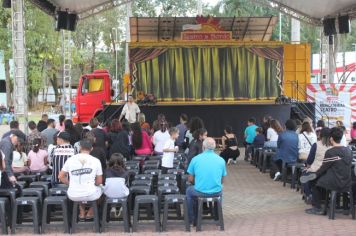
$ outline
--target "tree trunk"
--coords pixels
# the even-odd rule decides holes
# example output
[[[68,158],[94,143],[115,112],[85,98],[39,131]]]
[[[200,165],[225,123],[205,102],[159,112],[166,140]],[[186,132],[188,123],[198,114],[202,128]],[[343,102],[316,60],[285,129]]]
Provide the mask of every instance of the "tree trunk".
[[[53,73],[52,78],[51,77],[50,82],[53,88],[55,95],[55,104],[58,104],[59,100],[59,94],[58,89],[57,78],[55,73]]]
[[[9,59],[5,59],[4,61],[5,67],[5,71],[6,87],[6,97],[7,105],[8,107],[14,105],[12,104],[11,93],[11,87],[10,70]]]

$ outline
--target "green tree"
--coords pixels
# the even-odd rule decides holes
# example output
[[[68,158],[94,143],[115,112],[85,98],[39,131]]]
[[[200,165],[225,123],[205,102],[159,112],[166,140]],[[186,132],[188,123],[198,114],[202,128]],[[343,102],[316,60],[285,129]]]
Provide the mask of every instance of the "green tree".
[[[6,92],[6,97],[7,105],[9,106],[13,105],[11,97],[12,89],[12,82],[10,76],[10,58],[12,58],[11,39],[11,14],[10,10],[9,10],[5,8],[0,8],[0,23],[1,21],[0,28],[0,49],[3,53],[3,61],[5,69]]]
[[[47,86],[46,80],[50,82],[55,90],[56,95],[58,95],[58,80],[59,78],[58,73],[60,69],[61,62],[59,53],[60,43],[59,33],[54,30],[54,19],[35,7],[32,4],[26,3],[25,21],[27,56],[27,61],[28,67],[27,71],[28,83],[28,87],[29,105],[32,106],[37,103],[37,98],[40,90]]]

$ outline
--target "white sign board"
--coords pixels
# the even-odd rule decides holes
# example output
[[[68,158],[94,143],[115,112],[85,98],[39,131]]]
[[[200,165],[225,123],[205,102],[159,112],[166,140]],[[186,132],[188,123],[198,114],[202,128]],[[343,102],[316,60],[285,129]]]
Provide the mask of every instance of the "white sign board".
[[[353,106],[356,106],[356,84],[308,84],[307,87],[308,102],[315,102],[316,116],[316,120],[324,119],[326,122],[329,117],[330,126],[334,126],[337,121],[342,121],[347,129],[350,128],[353,121],[356,121],[356,108],[352,109]]]

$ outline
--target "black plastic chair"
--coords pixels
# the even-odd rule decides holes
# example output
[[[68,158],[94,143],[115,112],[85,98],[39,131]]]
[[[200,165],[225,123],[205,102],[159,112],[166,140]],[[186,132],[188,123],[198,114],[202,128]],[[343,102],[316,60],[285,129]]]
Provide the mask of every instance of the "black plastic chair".
[[[213,203],[213,206],[211,207],[215,207],[218,209],[217,210],[218,223],[220,227],[220,230],[224,230],[224,224],[222,206],[222,198],[220,197],[198,197],[198,205],[197,220],[196,231],[201,231],[202,227],[202,223],[208,222],[207,221],[203,221],[203,203]],[[212,220],[210,221],[209,222],[215,223],[215,220],[216,216],[214,215]],[[217,214],[215,210],[212,210],[213,214]]]
[[[89,226],[94,227],[96,233],[100,233],[100,226],[99,211],[97,203],[97,201],[79,202],[75,202],[77,201],[73,202],[72,222],[72,233],[76,233],[74,232],[80,227],[85,227],[87,228]],[[78,219],[78,212],[79,204],[84,204],[89,206],[93,208],[94,216],[93,222],[79,222]]]
[[[166,231],[168,223],[168,220],[176,220],[171,224],[173,225],[177,225],[177,220],[184,220],[185,229],[186,231],[190,231],[190,227],[188,215],[188,208],[186,199],[185,195],[177,195],[173,194],[171,195],[167,195],[165,196],[164,205],[163,215],[162,226],[162,231]],[[173,205],[176,205],[179,204],[183,206],[184,211],[183,218],[181,217],[181,213],[177,214],[173,219],[173,217],[169,217],[168,213],[169,207]]]
[[[330,219],[334,220],[335,218],[335,211],[336,207],[337,197],[338,194],[343,194],[345,198],[346,197],[348,196],[348,199],[343,198],[343,204],[346,204],[344,203],[349,202],[350,210],[352,217],[352,219],[356,219],[355,209],[355,205],[353,195],[352,188],[350,188],[350,189],[346,191],[342,191],[328,190],[326,192],[326,201],[324,207],[324,214],[326,214],[327,213],[327,209],[329,206],[329,215],[328,213],[329,218]]]
[[[57,227],[60,225],[62,225],[64,229],[64,233],[70,233],[69,225],[69,223],[68,201],[66,196],[48,196],[50,197],[46,197],[43,203],[42,220],[42,233],[44,233],[47,228],[52,227]],[[56,223],[57,224],[51,224],[51,211],[54,207],[60,207],[61,209],[62,221],[60,224]]]
[[[9,213],[8,215],[9,209],[9,199],[7,198],[1,197],[0,200],[0,219],[2,234],[8,234],[9,218]]]
[[[139,195],[141,196],[136,196],[135,201],[134,211],[133,226],[132,228],[133,232],[137,232],[138,225],[140,217],[139,211],[140,213],[140,208],[143,204],[145,206],[148,204],[152,205],[153,211],[153,218],[155,225],[156,232],[160,232],[160,218],[159,214],[158,197],[154,195]]]
[[[177,180],[177,175],[175,174],[162,174],[158,176],[158,180]]]
[[[120,198],[116,199],[110,198],[106,198],[103,204],[102,221],[102,232],[104,232],[107,227],[116,227],[122,225],[117,222],[119,221],[113,221],[110,217],[110,211],[111,207],[121,206],[122,208],[122,214],[124,229],[125,232],[130,232],[130,219],[129,221],[130,215],[129,215],[127,199],[125,198]]]
[[[157,182],[158,187],[163,186],[167,187],[170,186],[178,186],[178,184],[176,180],[158,180],[158,184]]]
[[[15,204],[12,210],[12,231],[11,229],[12,234],[16,234],[16,228],[23,227],[33,226],[34,232],[34,234],[40,234],[40,201],[38,197],[20,197],[16,199]],[[25,224],[22,222],[23,218],[22,216],[23,216],[22,212],[24,208],[22,207],[24,206],[30,206],[32,209],[32,225]]]

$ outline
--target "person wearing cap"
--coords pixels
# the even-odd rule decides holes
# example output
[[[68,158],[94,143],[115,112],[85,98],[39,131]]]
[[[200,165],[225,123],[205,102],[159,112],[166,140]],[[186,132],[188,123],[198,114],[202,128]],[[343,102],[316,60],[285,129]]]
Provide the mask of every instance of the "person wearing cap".
[[[0,142],[0,150],[4,153],[5,157],[5,163],[6,163],[5,167],[5,171],[11,182],[14,183],[16,182],[16,177],[15,177],[12,169],[13,155],[14,147],[20,142],[24,143],[24,140],[20,137],[22,136],[22,132],[18,130],[13,130],[11,134],[7,137],[3,138]]]
[[[60,180],[58,179],[58,175],[60,171],[63,167],[66,161],[74,155],[75,153],[74,147],[70,144],[70,134],[66,132],[60,132],[57,137],[57,146],[53,149],[49,155],[49,163],[51,163],[52,167],[52,176],[51,183],[52,181],[52,186],[60,183]]]
[[[126,120],[130,123],[134,123],[138,120],[137,119],[138,114],[139,116],[140,110],[137,104],[135,103],[132,95],[130,95],[129,94],[128,99],[127,103],[124,106],[119,119],[121,122],[121,120],[124,116]]]
[[[96,158],[90,155],[93,148],[91,140],[86,139],[80,140],[80,153],[75,155],[71,158],[67,160],[59,174],[59,179],[62,183],[70,185],[69,186],[67,194],[69,199],[73,201],[80,202],[93,201],[97,200],[102,196],[103,190],[101,186],[103,182],[103,174],[100,161]],[[82,204],[80,204],[79,220],[89,219],[93,219],[93,209],[91,208],[85,213],[85,206]]]

